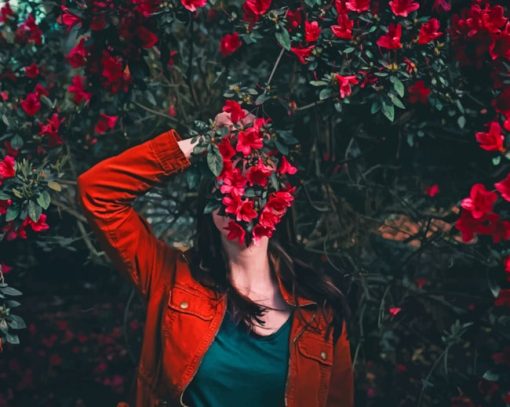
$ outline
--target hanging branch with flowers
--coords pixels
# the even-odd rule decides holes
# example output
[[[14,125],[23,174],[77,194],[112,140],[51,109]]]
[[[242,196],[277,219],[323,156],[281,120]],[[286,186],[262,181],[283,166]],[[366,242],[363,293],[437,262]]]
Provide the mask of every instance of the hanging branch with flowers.
[[[298,170],[288,159],[291,145],[298,143],[296,139],[284,132],[278,133],[273,129],[270,118],[256,117],[241,107],[239,103],[233,100],[226,100],[222,111],[209,126],[201,122],[194,122],[198,130],[192,130],[193,142],[199,141],[193,152],[194,156],[205,157],[202,163],[206,165],[206,176],[213,176],[215,180],[213,189],[210,194],[203,213],[210,213],[217,209],[219,214],[230,218],[228,225],[228,239],[237,240],[241,244],[249,245],[258,241],[262,236],[271,237],[277,225],[293,202],[298,184],[296,174]]]

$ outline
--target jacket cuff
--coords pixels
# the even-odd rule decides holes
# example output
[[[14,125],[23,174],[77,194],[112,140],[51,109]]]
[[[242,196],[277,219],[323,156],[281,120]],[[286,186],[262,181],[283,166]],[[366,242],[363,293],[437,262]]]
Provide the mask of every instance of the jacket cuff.
[[[164,132],[155,137],[150,141],[150,145],[153,152],[166,175],[168,175],[178,171],[183,170],[191,165],[191,161],[184,155],[177,142],[182,139],[175,129],[171,129]]]

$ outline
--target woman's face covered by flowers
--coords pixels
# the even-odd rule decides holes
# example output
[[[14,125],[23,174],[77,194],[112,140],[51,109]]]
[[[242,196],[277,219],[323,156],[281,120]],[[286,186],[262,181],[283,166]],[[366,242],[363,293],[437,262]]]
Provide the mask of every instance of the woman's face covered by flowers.
[[[281,219],[294,200],[295,187],[288,182],[287,175],[295,174],[297,170],[279,150],[275,142],[276,135],[270,131],[270,120],[256,117],[240,107],[236,101],[227,101],[222,112],[215,117],[214,130],[223,128],[223,136],[219,137],[215,136],[215,143],[222,160],[222,170],[216,177],[211,199],[220,205],[212,211],[213,221],[218,229],[227,239],[238,241],[240,245],[255,243],[263,237],[270,237]]]

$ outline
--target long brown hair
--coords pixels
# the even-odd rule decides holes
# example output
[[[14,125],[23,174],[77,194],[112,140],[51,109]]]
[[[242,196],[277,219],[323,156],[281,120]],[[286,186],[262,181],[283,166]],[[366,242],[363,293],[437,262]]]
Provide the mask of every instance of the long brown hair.
[[[328,306],[333,309],[333,318],[329,322],[325,337],[326,341],[329,336],[333,327],[335,340],[340,334],[343,320],[349,318],[350,310],[341,288],[343,276],[335,270],[327,270],[321,265],[313,265],[304,260],[303,255],[304,251],[296,239],[293,208],[291,207],[282,218],[268,244],[268,251],[272,272],[278,269],[279,274],[286,289],[293,294],[294,303],[298,303],[296,297],[299,295],[316,302],[320,310],[326,318]],[[221,294],[226,293],[228,306],[235,323],[242,321],[249,327],[253,326],[254,321],[264,324],[260,318],[268,307],[257,304],[241,293],[232,285],[228,276],[228,260],[222,244],[220,233],[213,221],[211,213],[203,214],[214,184],[214,178],[203,178],[200,184],[196,204],[196,215],[197,227],[192,248],[185,253],[188,259],[193,277],[202,284]],[[298,309],[299,318],[303,318],[301,314]]]

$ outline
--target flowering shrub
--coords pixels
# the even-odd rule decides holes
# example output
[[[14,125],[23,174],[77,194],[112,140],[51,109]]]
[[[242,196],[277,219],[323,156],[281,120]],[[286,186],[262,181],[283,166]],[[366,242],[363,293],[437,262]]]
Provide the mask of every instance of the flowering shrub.
[[[26,294],[30,285],[23,275],[42,260],[42,253],[88,252],[93,262],[107,264],[89,234],[74,197],[75,177],[93,163],[171,127],[190,137],[205,135],[206,169],[219,178],[213,201],[243,226],[231,229],[231,238],[251,240],[256,218],[268,234],[277,221],[272,215],[262,222],[262,205],[251,207],[247,195],[282,187],[268,176],[267,162],[259,161],[257,151],[275,152],[280,173],[300,180],[289,209],[295,211],[297,237],[318,267],[328,268],[347,294],[354,311],[351,334],[359,406],[504,406],[510,404],[508,365],[508,309],[510,305],[509,192],[508,134],[510,130],[510,16],[507,2],[495,0],[331,0],[277,1],[133,0],[80,2],[69,0],[62,4],[21,2],[15,7],[5,3],[0,10],[0,143],[0,209],[2,284],[18,283]],[[172,180],[154,201],[149,193],[142,201],[157,233],[169,239],[182,236],[181,245],[190,241],[190,209],[194,207],[193,193],[204,168],[197,165]],[[19,338],[12,333],[24,324],[12,315],[11,285],[0,287],[0,339],[15,344]],[[204,123],[224,106],[234,125],[245,111],[259,119],[251,127],[235,126],[231,135]],[[250,181],[239,176],[234,157],[252,159]],[[29,326],[34,317],[29,309],[23,315]],[[289,167],[282,157],[292,153]]]

